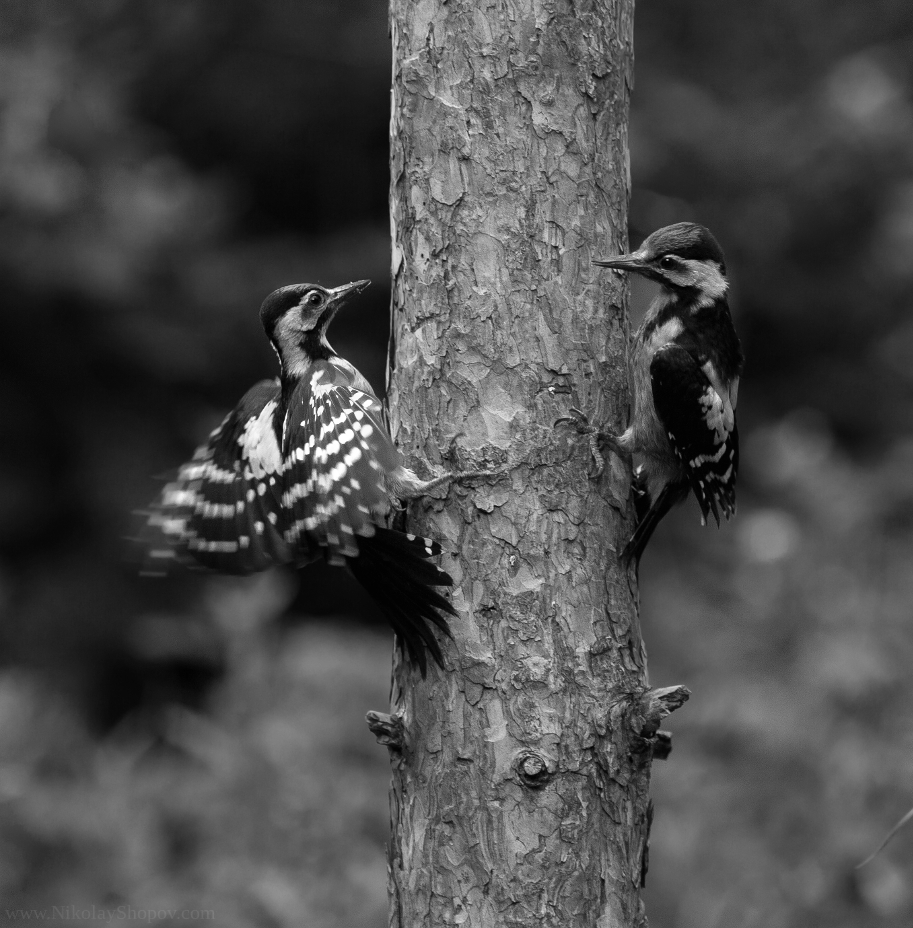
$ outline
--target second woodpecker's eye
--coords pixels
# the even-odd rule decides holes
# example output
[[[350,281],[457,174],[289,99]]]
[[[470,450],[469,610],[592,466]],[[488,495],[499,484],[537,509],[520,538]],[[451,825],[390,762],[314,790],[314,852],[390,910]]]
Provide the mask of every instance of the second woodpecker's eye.
[[[305,299],[305,303],[309,306],[314,307],[320,306],[323,302],[323,295],[316,291],[312,291]]]
[[[678,263],[671,256],[665,256],[659,260],[659,265],[662,269],[669,270],[674,269]]]

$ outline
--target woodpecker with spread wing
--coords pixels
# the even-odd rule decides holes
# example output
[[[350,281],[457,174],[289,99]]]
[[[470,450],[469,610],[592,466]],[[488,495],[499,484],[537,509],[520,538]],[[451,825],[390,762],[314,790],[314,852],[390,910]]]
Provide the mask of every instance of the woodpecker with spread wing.
[[[346,565],[379,604],[424,676],[427,651],[441,665],[441,650],[430,626],[450,635],[446,615],[455,615],[452,605],[434,588],[453,585],[449,575],[430,561],[441,552],[436,541],[386,528],[385,517],[396,499],[413,498],[449,480],[492,475],[482,470],[423,481],[403,465],[383,421],[381,404],[364,377],[350,363],[337,355],[327,340],[327,328],[340,306],[370,284],[364,280],[331,289],[311,284],[288,285],[267,296],[259,316],[280,363],[280,378],[256,383],[165,488],[152,510],[142,537],[150,573],[162,573],[175,561],[230,574],[250,574],[278,564],[304,565],[323,557],[332,565]]]
[[[707,228],[693,223],[676,223],[653,232],[635,252],[592,262],[599,266],[641,275],[660,284],[660,290],[633,338],[630,361],[633,384],[633,417],[628,429],[617,437],[594,429],[579,410],[572,411],[579,430],[593,435],[618,453],[637,456],[640,462],[635,471],[638,523],[622,557],[637,562],[660,520],[693,489],[702,513],[702,525],[711,513],[718,524],[736,513],[735,488],[739,459],[736,410],[743,355],[727,302],[728,284],[723,251]]]

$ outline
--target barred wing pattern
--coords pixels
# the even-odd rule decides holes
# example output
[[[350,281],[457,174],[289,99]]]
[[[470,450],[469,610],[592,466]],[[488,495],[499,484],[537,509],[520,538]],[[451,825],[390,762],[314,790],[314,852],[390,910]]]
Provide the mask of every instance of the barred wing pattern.
[[[357,536],[372,536],[378,521],[390,508],[383,478],[400,464],[399,456],[384,426],[380,401],[372,394],[356,387],[354,369],[331,360],[313,364],[307,375],[296,387],[289,400],[283,448],[287,469],[286,488],[280,501],[291,517],[285,539],[290,543],[326,547],[329,563],[338,564],[358,553]]]
[[[722,513],[727,519],[735,514],[735,485],[738,467],[738,434],[733,410],[726,411],[724,402],[695,358],[683,347],[670,343],[658,350],[652,360],[650,369],[656,411],[667,432],[674,451],[686,468],[689,482],[700,505],[703,522],[712,513],[718,525]]]
[[[207,443],[198,448],[191,461],[180,468],[175,479],[167,483],[153,508],[141,541],[147,550],[145,573],[163,573],[175,561],[231,574],[247,574],[296,559],[305,560],[314,552],[294,551],[284,536],[285,517],[280,502],[282,463],[275,426],[281,398],[278,381],[263,380],[248,391],[237,406],[210,435]]]

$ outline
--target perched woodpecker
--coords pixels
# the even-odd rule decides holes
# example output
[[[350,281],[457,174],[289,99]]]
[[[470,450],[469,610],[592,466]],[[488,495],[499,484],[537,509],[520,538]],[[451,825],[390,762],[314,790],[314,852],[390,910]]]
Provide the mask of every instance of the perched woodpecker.
[[[323,557],[332,565],[346,565],[379,604],[424,676],[427,650],[439,665],[442,654],[430,626],[451,635],[445,614],[455,615],[452,605],[434,588],[453,585],[451,577],[429,560],[441,552],[436,541],[386,528],[384,521],[396,499],[411,499],[449,480],[491,474],[479,470],[423,481],[403,465],[383,421],[381,403],[357,368],[336,354],[327,340],[327,328],[339,307],[370,284],[366,279],[332,289],[310,284],[288,285],[267,296],[259,316],[280,363],[280,377],[255,384],[165,488],[150,514],[142,537],[149,573],[161,573],[175,561],[230,574],[249,574],[281,563],[302,566]]]
[[[660,290],[633,338],[630,359],[633,388],[633,414],[630,426],[619,437],[595,431],[575,409],[579,430],[594,433],[617,452],[638,457],[634,486],[638,494],[638,524],[623,554],[623,559],[638,561],[659,521],[693,489],[701,510],[703,525],[711,513],[719,526],[721,513],[728,519],[736,512],[735,489],[739,458],[736,410],[743,355],[727,302],[728,284],[723,251],[707,228],[693,223],[676,223],[653,232],[635,252],[592,262],[598,266],[639,274],[660,284]]]

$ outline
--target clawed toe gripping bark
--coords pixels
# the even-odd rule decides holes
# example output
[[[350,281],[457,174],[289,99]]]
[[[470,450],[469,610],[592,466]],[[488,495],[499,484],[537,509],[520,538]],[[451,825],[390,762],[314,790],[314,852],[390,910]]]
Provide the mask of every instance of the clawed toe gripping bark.
[[[391,496],[405,502],[420,498],[441,487],[474,479],[505,477],[510,472],[507,467],[493,469],[475,469],[453,472],[446,472],[428,480],[422,480],[410,468],[400,467],[387,477],[387,486]]]
[[[630,461],[630,453],[619,444],[617,436],[610,432],[605,431],[591,424],[587,415],[577,407],[570,407],[568,416],[564,416],[555,420],[554,425],[565,423],[571,423],[579,434],[587,437],[590,452],[595,464],[595,470],[589,474],[591,480],[601,477],[605,469],[605,459],[601,449],[603,445],[623,459]]]

